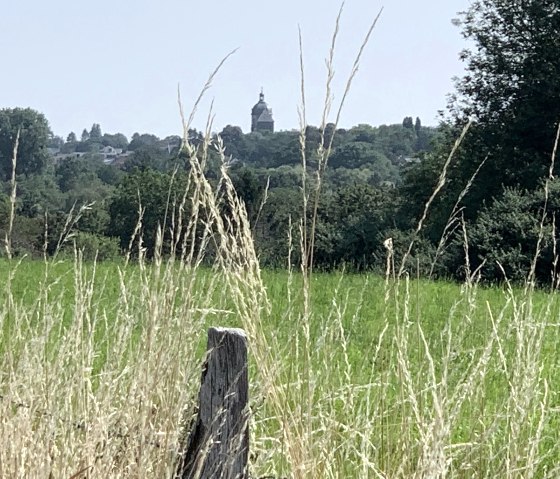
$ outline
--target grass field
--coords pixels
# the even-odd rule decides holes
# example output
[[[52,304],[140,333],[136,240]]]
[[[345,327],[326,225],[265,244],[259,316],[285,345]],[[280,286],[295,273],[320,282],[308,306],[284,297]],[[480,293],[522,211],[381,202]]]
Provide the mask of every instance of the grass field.
[[[314,274],[306,291],[300,273],[262,271],[262,286],[242,274],[202,268],[192,270],[172,261],[135,264],[21,261],[0,261],[2,281],[1,404],[0,477],[69,477],[81,471],[80,477],[172,477],[182,422],[194,405],[203,354],[206,328],[211,325],[244,327],[249,333],[251,353],[251,468],[254,476],[333,477],[557,477],[560,458],[558,447],[558,330],[559,304],[556,293],[496,288],[350,274]]]

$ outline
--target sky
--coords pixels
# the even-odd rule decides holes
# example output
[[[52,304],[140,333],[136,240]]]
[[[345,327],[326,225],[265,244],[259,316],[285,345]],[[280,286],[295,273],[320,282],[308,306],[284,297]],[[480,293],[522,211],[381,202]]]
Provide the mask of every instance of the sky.
[[[340,1],[285,0],[273,2],[249,0],[100,0],[86,2],[73,0],[19,0],[15,3],[4,0],[0,8],[0,58],[3,64],[0,79],[0,108],[29,107],[42,112],[47,118],[54,133],[65,138],[71,130],[80,135],[83,129],[99,122],[104,133],[152,133],[162,137],[183,133],[177,98],[179,89],[185,111],[189,113],[209,76],[228,53],[236,50],[221,67],[198,108],[192,126],[204,130],[212,108],[213,131],[219,131],[228,124],[239,126],[246,132],[250,130],[250,110],[257,101],[262,88],[274,117],[276,130],[290,130],[299,127],[298,107],[301,103],[298,27],[302,34],[307,124],[320,125],[325,96],[326,72],[325,67]],[[334,57],[333,110],[338,108],[355,56],[372,21],[383,10],[362,57],[361,64],[341,114],[339,126],[347,128],[362,123],[373,125],[400,123],[405,116],[419,117],[424,125],[438,124],[438,110],[445,109],[447,95],[453,91],[453,78],[463,73],[458,54],[466,45],[452,19],[469,6],[471,0],[347,0],[344,4]],[[335,110],[328,119],[334,122]]]

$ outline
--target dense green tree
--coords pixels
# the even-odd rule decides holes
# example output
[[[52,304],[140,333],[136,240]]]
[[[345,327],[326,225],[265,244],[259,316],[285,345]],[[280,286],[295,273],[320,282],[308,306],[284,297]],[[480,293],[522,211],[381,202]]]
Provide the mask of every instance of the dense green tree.
[[[331,198],[325,198],[326,202],[321,208],[319,224],[317,230],[315,261],[318,266],[326,266],[331,267],[345,264],[358,269],[365,269],[380,265],[379,256],[383,254],[383,241],[385,237],[385,231],[392,226],[394,198],[394,190],[384,190],[365,184],[356,184],[342,187],[336,190]]]
[[[101,160],[93,158],[89,155],[78,158],[68,158],[60,162],[55,168],[56,179],[64,196],[64,206],[63,211],[68,211],[74,206],[79,208],[84,205],[90,205],[90,209],[85,213],[78,225],[79,230],[95,234],[104,234],[107,228],[108,222],[107,204],[111,197],[115,185],[123,172],[109,165],[105,165]],[[109,177],[110,181],[106,181],[109,171],[115,171],[115,177]]]
[[[405,229],[414,228],[422,215],[426,203],[435,189],[445,161],[444,148],[440,146],[442,153],[433,153],[422,156],[420,163],[411,163],[403,167],[402,174],[402,182],[398,187],[399,197],[403,199],[400,205],[399,218],[401,227]],[[429,214],[424,224],[424,230],[431,241],[435,242],[439,241],[442,231],[450,216],[456,199],[452,194],[447,194],[448,188],[444,188],[444,193],[437,196],[432,203]]]
[[[415,131],[417,134],[418,135],[421,131],[422,126],[421,121],[419,117],[416,117],[415,123],[414,126]]]
[[[269,186],[271,189],[278,188],[299,188],[302,183],[302,175],[303,169],[301,165],[298,164],[294,165],[283,165],[276,168],[263,168],[253,169],[255,173],[263,185],[269,182]]]
[[[384,181],[392,182],[395,179],[384,175],[380,175],[373,165],[371,167],[351,168],[340,167],[335,169],[327,169],[325,177],[326,183],[329,187],[338,188],[355,185],[369,185],[374,186],[379,185]]]
[[[179,156],[181,152],[182,142],[182,138],[177,135],[170,135],[161,140],[160,140],[159,144],[161,149],[165,150],[168,156]]]
[[[327,123],[325,126],[324,134],[325,140],[325,144],[327,145],[331,142],[331,138],[332,140],[333,146],[336,146],[340,139],[338,134],[337,133],[334,123]]]
[[[68,136],[66,142],[62,145],[60,149],[60,153],[67,154],[76,152],[76,150],[80,142],[78,142],[75,133],[71,132]]]
[[[236,126],[227,125],[219,134],[224,143],[226,155],[230,156],[234,159],[242,159],[247,156],[247,148],[246,139],[240,127]]]
[[[166,151],[161,149],[154,145],[145,145],[136,147],[132,155],[127,158],[123,166],[123,170],[127,172],[132,172],[136,170],[144,171],[147,170],[154,170],[165,171],[168,167],[168,156]]]
[[[364,124],[360,124],[351,128],[347,133],[347,141],[363,142],[367,143],[376,144],[378,135],[378,130],[372,126]]]
[[[545,187],[541,185],[533,191],[507,187],[491,204],[484,206],[473,225],[468,229],[469,251],[471,268],[482,266],[481,272],[483,279],[491,281],[500,281],[506,278],[513,281],[523,281],[527,279],[537,251],[537,245],[540,237],[540,250],[535,266],[536,279],[543,283],[550,283],[553,278],[553,273],[558,274],[558,269],[555,265],[556,257],[554,242],[559,240],[559,235],[556,220],[560,215],[560,181],[554,180],[547,185],[548,195],[546,202],[546,212],[543,217],[545,205]],[[455,261],[455,267],[459,262]]]
[[[44,232],[45,228],[44,219],[37,217],[31,218],[24,216],[16,216],[13,225],[11,240],[11,251],[13,255],[18,256],[25,255],[39,257],[42,253],[42,244],[40,240],[41,236]],[[0,237],[5,238],[8,233],[8,228],[7,224],[0,221]],[[0,256],[5,255],[5,248],[0,248]]]
[[[137,170],[124,177],[109,205],[110,220],[108,230],[108,236],[118,237],[122,248],[126,249],[129,245],[131,238],[140,219],[140,208],[144,211],[141,221],[142,228],[140,234],[143,246],[151,256],[154,252],[157,230],[160,226],[164,231],[164,241],[169,242],[169,228],[171,217],[174,213],[172,206],[178,204],[184,193],[187,183],[184,175],[173,176],[169,174],[148,169],[143,171]],[[167,225],[163,224],[167,221]]]
[[[128,145],[128,141],[125,135],[121,133],[109,134],[105,133],[102,137],[101,142],[104,146],[111,146],[111,147],[125,150]]]
[[[64,209],[64,198],[56,183],[55,178],[50,174],[34,174],[32,175],[25,175],[17,178],[18,185],[17,190],[18,194],[17,203],[17,212],[19,216],[34,217],[43,217],[44,213],[48,211],[56,211]]]
[[[47,147],[51,133],[48,122],[43,114],[31,109],[30,108],[0,109],[0,175],[5,181],[11,177],[14,146],[18,130],[20,134],[17,155],[17,165],[16,170],[17,174],[27,174],[41,173],[47,165],[49,155],[48,154]]]
[[[90,233],[83,231],[78,231],[66,244],[62,252],[70,251],[70,254],[73,254],[74,247],[81,252],[82,258],[89,261],[97,260],[95,261],[116,260],[121,252],[117,238],[106,237],[102,235]]]
[[[89,140],[90,136],[89,131],[88,133],[87,129],[84,129],[81,136],[81,142],[87,142]]]
[[[101,142],[102,138],[102,134],[100,125],[96,123],[94,123],[91,128],[90,132],[89,133],[89,140],[95,142]]]
[[[404,158],[412,156],[416,153],[415,149],[416,135],[413,128],[404,128],[398,125],[380,125],[377,130],[377,148],[381,150],[386,157],[394,164],[400,164]]]
[[[414,129],[416,133],[416,139],[415,148],[414,148],[416,152],[424,152],[430,150],[430,143],[433,139],[435,135],[434,129],[428,129],[423,127],[421,121],[419,117],[416,118]]]
[[[411,117],[406,117],[403,119],[402,126],[405,128],[409,129],[413,129],[414,127],[413,118]]]
[[[64,141],[62,137],[55,135],[51,135],[47,144],[48,148],[51,148],[55,150],[60,150],[63,145],[64,145]]]
[[[268,199],[264,205],[259,221],[255,226],[255,235],[257,250],[263,264],[277,267],[286,266],[291,252],[292,265],[297,265],[300,260],[299,235],[299,226],[303,210],[301,192],[293,188],[275,188],[269,192]],[[292,244],[288,241],[291,235]],[[292,228],[290,235],[290,223]]]
[[[560,11],[557,0],[483,0],[476,0],[459,19],[463,35],[472,46],[461,53],[467,72],[457,83],[455,95],[451,104],[452,120],[459,126],[465,123],[468,117],[476,121],[471,133],[467,138],[463,155],[456,175],[463,184],[484,158],[488,156],[481,178],[473,188],[480,199],[488,199],[501,193],[502,185],[533,189],[548,171],[560,114]],[[480,201],[471,206],[479,209]]]
[[[122,179],[125,174],[123,170],[117,167],[103,163],[98,167],[96,171],[97,175],[101,182],[107,185],[116,186]]]
[[[301,163],[301,157],[299,139],[299,133],[294,131],[283,131],[265,135],[259,132],[253,132],[246,135],[246,151],[239,159],[246,162],[249,166],[274,168],[283,165],[292,165]]]
[[[230,174],[234,187],[239,197],[244,201],[246,207],[248,218],[252,223],[255,219],[259,208],[262,202],[265,184],[262,183],[252,169],[245,167],[231,170]]]
[[[88,184],[96,179],[95,163],[88,158],[82,158],[68,158],[62,161],[57,165],[55,170],[58,184],[62,192],[67,192],[72,189],[76,189],[79,184]]]
[[[188,135],[187,139],[190,144],[195,147],[197,147],[204,142],[204,134],[201,132],[193,128],[191,128],[187,131]]]
[[[540,226],[540,222],[535,213],[532,195],[526,191],[515,189],[506,189],[501,197],[492,202],[491,206],[483,208],[474,226],[469,232],[470,253],[474,262],[473,266],[477,266],[486,261],[483,273],[483,278],[493,280],[508,279],[514,281],[522,281],[528,274],[535,252]]]
[[[328,164],[333,170],[342,167],[348,169],[355,169],[368,168],[374,171],[376,175],[376,184],[385,181],[395,181],[397,177],[397,172],[395,166],[391,164],[388,158],[370,143],[358,142],[347,143],[338,147],[334,150]]]
[[[557,0],[528,0],[524,1],[488,0],[475,0],[456,22],[470,46],[461,54],[467,73],[457,81],[455,93],[450,102],[447,123],[442,129],[434,153],[425,156],[421,163],[412,167],[404,176],[403,196],[412,199],[408,213],[416,212],[414,220],[418,219],[425,203],[432,193],[443,165],[469,118],[474,122],[448,168],[446,182],[432,206],[427,225],[427,233],[434,242],[438,240],[456,201],[479,167],[483,165],[460,205],[467,220],[475,221],[485,205],[489,207],[494,199],[501,197],[504,187],[533,191],[548,172],[560,113],[560,11]]]
[[[142,147],[157,147],[160,140],[157,136],[150,134],[145,133],[145,134],[134,133],[131,141],[128,147],[129,150],[134,151]]]

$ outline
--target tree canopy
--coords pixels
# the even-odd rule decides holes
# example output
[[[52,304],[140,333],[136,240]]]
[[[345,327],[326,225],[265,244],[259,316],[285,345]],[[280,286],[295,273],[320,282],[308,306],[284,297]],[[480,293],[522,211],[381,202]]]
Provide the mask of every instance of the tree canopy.
[[[46,167],[48,155],[47,146],[52,134],[47,120],[43,114],[28,108],[0,109],[0,172],[5,181],[11,177],[13,155],[16,138],[19,130],[19,143],[17,153],[17,161],[16,174],[26,174],[39,173]]]
[[[474,217],[484,203],[500,195],[505,187],[535,188],[548,170],[554,145],[556,130],[560,116],[560,11],[556,0],[477,0],[455,21],[470,46],[460,54],[467,73],[456,81],[456,90],[450,100],[445,139],[432,157],[415,168],[439,171],[460,131],[470,119],[473,124],[449,171],[449,181],[442,196],[450,198],[441,202],[444,208],[449,208],[480,165],[484,165],[463,203],[468,217]],[[436,179],[427,183],[410,185],[426,199],[433,189]],[[426,175],[414,173],[409,178],[421,179]]]
[[[534,188],[548,170],[554,145],[557,126],[560,119],[560,12],[557,0],[476,0],[458,21],[464,37],[474,46],[463,51],[461,57],[465,63],[467,73],[457,81],[455,94],[450,105],[453,121],[458,125],[464,124],[469,117],[476,122],[467,143],[470,168],[465,169],[468,175],[488,155],[484,173],[493,179],[484,186],[489,196],[500,192],[502,186],[518,186],[524,188]]]

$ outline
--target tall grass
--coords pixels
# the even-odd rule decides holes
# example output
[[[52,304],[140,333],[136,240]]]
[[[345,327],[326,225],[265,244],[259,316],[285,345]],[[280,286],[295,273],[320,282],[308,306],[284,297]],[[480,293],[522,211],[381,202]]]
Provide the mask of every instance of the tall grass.
[[[155,255],[148,261],[142,244],[143,210],[139,191],[138,224],[125,261],[109,265],[84,262],[80,251],[76,249],[72,265],[47,256],[40,266],[10,257],[0,264],[4,285],[1,292],[0,327],[0,477],[174,477],[185,430],[194,411],[206,327],[210,324],[242,326],[248,334],[251,358],[251,476],[256,477],[332,478],[559,477],[560,460],[557,405],[560,382],[556,377],[559,303],[555,295],[510,287],[482,289],[472,274],[462,286],[424,282],[396,264],[389,240],[386,278],[345,275],[321,275],[313,272],[313,240],[321,181],[333,143],[324,134],[330,109],[333,55],[338,29],[338,19],[328,64],[323,136],[317,152],[321,159],[311,191],[303,176],[304,221],[293,228],[289,238],[290,250],[301,248],[302,264],[283,273],[262,272],[245,209],[228,177],[226,152],[221,141],[212,139],[212,118],[209,114],[205,140],[198,148],[188,143],[189,120],[183,115],[185,130],[184,148],[189,157],[189,181],[181,196],[169,195],[168,212],[161,220]],[[215,148],[223,162],[218,183],[208,181],[206,167],[210,148]],[[309,174],[305,153],[305,85],[302,78],[302,161]],[[347,94],[375,21],[359,52],[342,98]],[[59,242],[72,241],[67,233]]]

